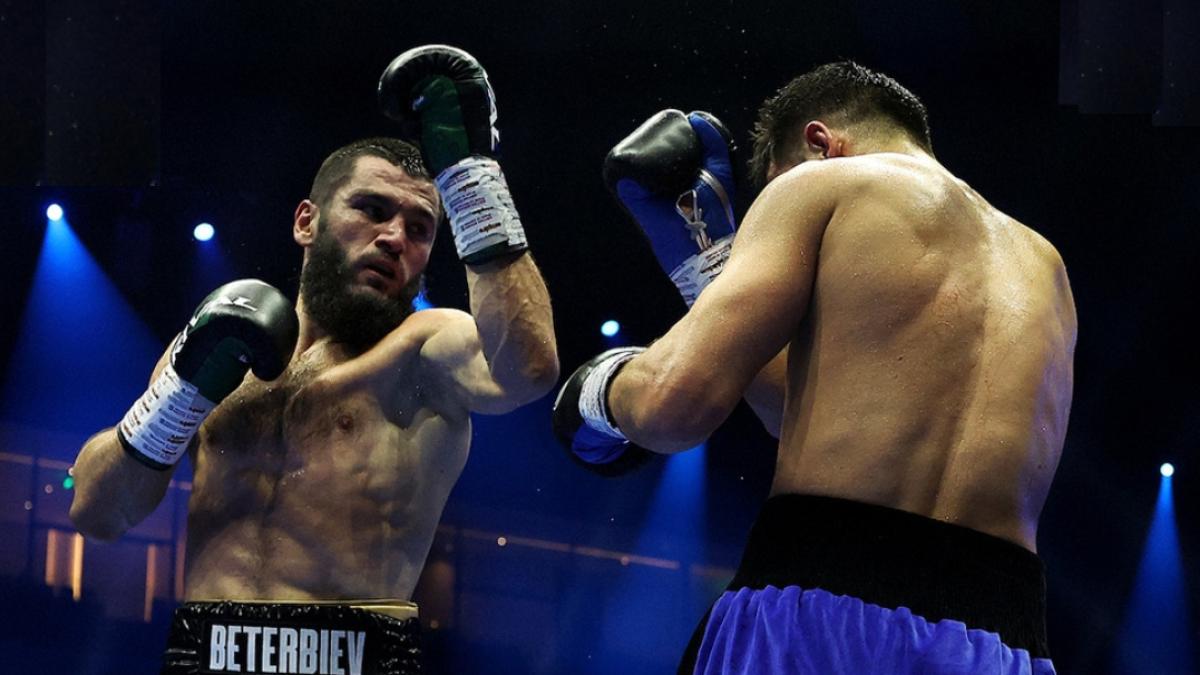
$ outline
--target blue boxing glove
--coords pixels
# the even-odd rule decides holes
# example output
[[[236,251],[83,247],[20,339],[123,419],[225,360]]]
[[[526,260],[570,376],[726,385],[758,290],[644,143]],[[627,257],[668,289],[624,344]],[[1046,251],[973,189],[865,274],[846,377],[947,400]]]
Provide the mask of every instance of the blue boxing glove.
[[[612,149],[605,159],[604,178],[610,189],[644,231],[660,264],[675,284],[689,307],[709,283],[722,271],[732,245],[736,226],[733,210],[732,136],[720,121],[706,111],[686,114],[669,108],[654,115]]]
[[[630,443],[617,427],[608,410],[607,395],[613,379],[625,363],[645,349],[638,347],[624,347],[606,351],[580,366],[565,382],[555,401],[552,414],[554,432],[574,461],[590,471],[606,476],[619,476],[633,471],[648,462],[653,453]]]

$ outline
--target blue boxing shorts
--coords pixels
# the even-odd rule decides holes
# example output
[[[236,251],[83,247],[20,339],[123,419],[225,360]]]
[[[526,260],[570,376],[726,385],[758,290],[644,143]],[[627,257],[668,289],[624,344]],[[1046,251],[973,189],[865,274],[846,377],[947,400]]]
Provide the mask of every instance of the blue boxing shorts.
[[[204,675],[234,672],[309,675],[415,675],[422,672],[419,627],[416,604],[399,601],[299,602],[186,602],[175,610],[161,675]]]
[[[1046,646],[1044,568],[1037,555],[1013,543],[973,530],[894,509],[835,498],[793,494],[770,497],[756,521],[735,577],[698,627],[678,670],[681,675],[847,675],[878,674],[965,675],[1046,675],[1056,673]]]

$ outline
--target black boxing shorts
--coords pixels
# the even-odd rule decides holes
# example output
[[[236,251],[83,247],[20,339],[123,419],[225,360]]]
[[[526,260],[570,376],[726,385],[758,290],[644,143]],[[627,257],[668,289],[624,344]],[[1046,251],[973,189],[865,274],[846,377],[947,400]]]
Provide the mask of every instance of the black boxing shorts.
[[[413,603],[384,601],[325,602],[187,602],[175,610],[162,670],[163,675],[246,673],[274,673],[278,675],[406,675],[422,673],[417,609]]]

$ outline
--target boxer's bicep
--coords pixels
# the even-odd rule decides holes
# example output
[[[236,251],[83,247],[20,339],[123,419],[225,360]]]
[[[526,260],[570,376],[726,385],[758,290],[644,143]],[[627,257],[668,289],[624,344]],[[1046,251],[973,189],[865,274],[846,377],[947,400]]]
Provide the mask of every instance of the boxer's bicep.
[[[730,332],[728,348],[732,358],[747,349],[755,356],[746,364],[753,371],[743,374],[752,379],[786,346],[806,313],[815,278],[817,257],[823,234],[833,212],[835,197],[821,181],[810,177],[806,185],[786,176],[779,179],[757,199],[745,219],[723,273],[713,284],[708,299],[703,294],[697,304],[697,319],[710,325],[709,332]]]
[[[813,286],[821,237],[832,212],[830,195],[793,190],[766,191],[752,208],[736,240],[726,269],[700,297],[688,317],[690,337],[694,345],[711,344],[710,362],[726,365],[729,387],[718,387],[723,406],[732,407],[745,392],[750,383],[788,344],[806,313]],[[703,367],[697,361],[693,367]]]
[[[438,397],[471,412],[490,414],[503,414],[516,408],[520,402],[496,382],[484,357],[481,340],[473,318],[468,314],[456,311],[425,343],[420,350],[422,380],[437,389]]]

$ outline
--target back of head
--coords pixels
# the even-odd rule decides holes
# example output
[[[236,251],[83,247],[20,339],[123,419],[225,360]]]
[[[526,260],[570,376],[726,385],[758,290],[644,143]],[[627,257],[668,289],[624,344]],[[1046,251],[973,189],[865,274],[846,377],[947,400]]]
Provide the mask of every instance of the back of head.
[[[819,119],[833,126],[857,126],[875,131],[886,130],[904,133],[925,150],[933,152],[926,109],[917,97],[891,77],[864,67],[852,61],[841,61],[820,66],[793,79],[761,105],[752,136],[753,152],[750,162],[751,178],[758,188],[765,184],[767,172],[772,161],[781,162],[794,143],[807,122]]]
[[[357,140],[335,150],[326,157],[316,175],[308,199],[319,205],[323,205],[351,175],[356,161],[359,157],[366,156],[379,157],[404,170],[409,176],[432,181],[418,148],[412,144],[396,138],[384,137],[376,137]]]

